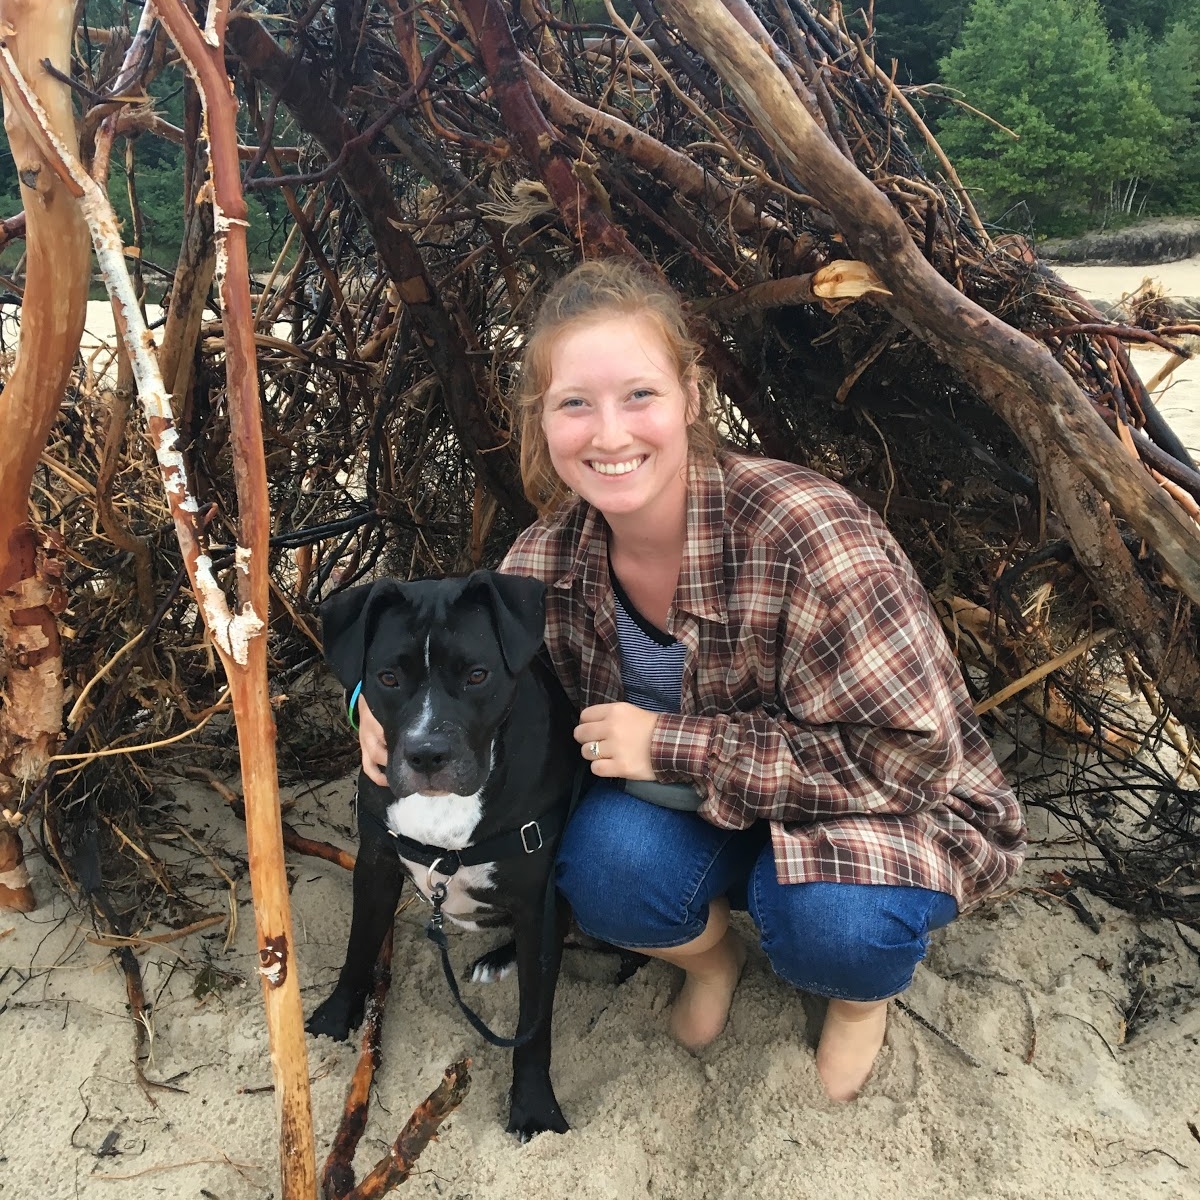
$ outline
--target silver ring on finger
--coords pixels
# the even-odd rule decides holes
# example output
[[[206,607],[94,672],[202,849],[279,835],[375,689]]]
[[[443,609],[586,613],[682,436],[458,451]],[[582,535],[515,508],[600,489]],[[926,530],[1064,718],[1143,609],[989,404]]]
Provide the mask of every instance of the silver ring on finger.
[[[600,745],[598,741],[592,741],[589,745],[589,751],[593,760],[597,760],[601,757],[600,752]]]

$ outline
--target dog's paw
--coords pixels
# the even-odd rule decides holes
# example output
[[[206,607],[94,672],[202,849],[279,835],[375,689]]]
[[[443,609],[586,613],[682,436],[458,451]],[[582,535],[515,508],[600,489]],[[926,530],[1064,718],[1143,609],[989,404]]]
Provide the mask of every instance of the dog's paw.
[[[326,1036],[339,1041],[347,1040],[351,1030],[361,1023],[363,1016],[363,1002],[344,998],[335,991],[328,999],[317,1008],[305,1024],[306,1032],[315,1036]]]
[[[561,1112],[556,1102],[551,1101],[549,1105],[540,1106],[536,1109],[519,1109],[516,1104],[512,1105],[507,1131],[517,1135],[521,1143],[525,1144],[538,1134],[549,1131],[561,1134],[568,1132],[570,1127]]]
[[[511,940],[477,958],[471,966],[469,972],[469,981],[475,983],[492,983],[504,979],[515,969],[515,943]]]
[[[569,1126],[560,1109],[549,1076],[541,1072],[535,1072],[525,1078],[515,1077],[510,1095],[510,1114],[507,1131],[516,1134],[523,1145],[539,1133],[550,1131],[561,1134],[568,1132]]]

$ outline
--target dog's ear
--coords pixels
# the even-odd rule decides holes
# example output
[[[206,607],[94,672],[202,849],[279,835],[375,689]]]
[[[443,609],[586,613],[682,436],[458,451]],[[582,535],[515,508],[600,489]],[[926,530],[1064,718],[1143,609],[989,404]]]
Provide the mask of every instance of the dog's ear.
[[[343,687],[350,688],[361,682],[370,620],[382,603],[401,594],[399,585],[395,580],[386,579],[350,588],[335,594],[322,603],[320,610],[323,652],[326,661]]]
[[[530,663],[544,640],[546,586],[539,580],[529,577],[484,571],[477,571],[468,578],[464,592],[484,595],[493,615],[501,651],[509,671],[515,675]]]

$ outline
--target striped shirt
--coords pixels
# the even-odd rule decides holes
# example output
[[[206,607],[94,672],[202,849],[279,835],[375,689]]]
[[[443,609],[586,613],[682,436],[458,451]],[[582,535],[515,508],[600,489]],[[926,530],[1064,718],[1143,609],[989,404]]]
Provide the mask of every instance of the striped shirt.
[[[684,644],[648,623],[629,600],[615,575],[610,574],[615,600],[615,617],[621,660],[621,674],[625,700],[647,711],[677,713],[681,710],[682,680],[686,651]]]
[[[918,886],[951,893],[963,909],[1009,879],[1024,856],[1026,833],[1020,809],[984,738],[954,657],[924,588],[880,518],[838,485],[795,465],[723,451],[715,458],[694,458],[689,466],[685,549],[666,631],[685,646],[680,709],[658,716],[650,749],[656,778],[691,783],[704,798],[698,813],[716,826],[739,830],[763,818],[770,822],[778,879],[785,883],[821,881]],[[581,500],[521,533],[501,568],[546,582],[546,644],[569,697],[580,706],[625,700],[605,520]]]

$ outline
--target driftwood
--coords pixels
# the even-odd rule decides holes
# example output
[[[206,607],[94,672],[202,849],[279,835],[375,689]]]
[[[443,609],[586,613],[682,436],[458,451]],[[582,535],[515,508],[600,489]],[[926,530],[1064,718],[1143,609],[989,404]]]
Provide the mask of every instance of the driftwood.
[[[124,263],[116,223],[105,194],[58,135],[8,50],[0,50],[6,106],[18,113],[24,129],[89,224],[100,263],[111,292],[118,330],[138,387],[194,594],[230,682],[241,750],[248,844],[263,988],[277,1094],[280,1099],[280,1158],[284,1194],[288,1199],[315,1194],[315,1169],[306,1055],[282,844],[272,718],[266,680],[267,543],[269,520],[249,292],[245,211],[239,177],[235,113],[224,69],[223,40],[227,9],[214,3],[204,32],[177,0],[165,0],[155,8],[196,80],[203,100],[209,139],[217,273],[226,320],[226,345],[229,363],[227,393],[240,515],[236,614],[231,614],[200,545],[196,516],[159,370]]]
[[[470,1088],[470,1059],[462,1059],[446,1067],[443,1079],[436,1089],[417,1107],[386,1155],[353,1190],[345,1194],[345,1200],[377,1200],[408,1179],[420,1154],[435,1136],[441,1124],[462,1102]]]
[[[354,871],[355,857],[343,849],[328,842],[309,838],[301,834],[286,821],[281,821],[281,827],[284,846],[293,852],[322,859],[349,871]],[[206,781],[223,799],[237,818],[244,822],[246,818],[245,802],[213,772],[202,767],[193,767],[186,770],[188,776]]]
[[[460,331],[454,327],[411,237],[405,231],[386,178],[370,154],[367,143],[334,105],[309,85],[308,75],[284,54],[256,20],[235,16],[230,23],[229,42],[244,62],[286,102],[303,129],[319,142],[330,159],[341,164],[342,177],[369,225],[382,264],[412,318],[441,383],[444,397],[463,447],[471,453],[482,477],[487,479],[496,495],[517,511],[527,514],[529,509],[520,492],[510,459],[494,453],[503,445],[486,419]]]
[[[1118,439],[1107,430],[1065,370],[1043,349],[969,300],[933,270],[917,248],[895,210],[869,181],[832,146],[782,75],[719,0],[690,4],[664,0],[663,8],[733,88],[755,122],[758,131],[797,177],[808,180],[811,190],[833,216],[857,255],[877,272],[892,296],[880,302],[956,367],[1019,435],[1036,464],[1044,471],[1054,451],[1068,455],[1122,516],[1154,544],[1190,600],[1200,605],[1200,534],[1186,515],[1130,461]]]
[[[470,1088],[470,1059],[463,1059],[449,1066],[439,1087],[415,1110],[390,1149],[356,1187],[352,1161],[367,1124],[371,1090],[381,1057],[381,1038],[385,1003],[391,980],[394,928],[390,928],[380,949],[372,974],[372,989],[366,1005],[360,1043],[360,1055],[347,1092],[343,1115],[321,1175],[322,1196],[327,1200],[375,1200],[407,1180],[419,1156],[443,1122],[465,1098]]]
[[[1142,286],[1115,303],[1094,301],[1095,309],[1109,321],[1129,323],[1145,337],[1152,339],[1169,351],[1170,356],[1146,383],[1146,391],[1151,392],[1163,385],[1178,368],[1200,351],[1200,297],[1175,297],[1166,295],[1158,285],[1147,279]],[[1172,450],[1173,457],[1185,462],[1191,461],[1186,452],[1180,453],[1181,446]],[[1167,338],[1179,343],[1173,345]]]
[[[394,938],[394,926],[389,929],[380,950],[372,974],[372,988],[366,1005],[360,1043],[360,1056],[348,1089],[341,1121],[322,1172],[321,1180],[324,1200],[341,1200],[354,1190],[355,1181],[352,1163],[360,1140],[366,1128],[371,1089],[380,1061],[380,1043],[386,998],[391,982],[391,966]]]
[[[227,43],[237,55],[259,144],[234,147],[250,189],[279,189],[293,221],[288,244],[253,304],[255,357],[265,390],[268,468],[278,505],[268,552],[283,684],[312,665],[312,606],[331,586],[378,570],[443,572],[491,561],[530,511],[519,493],[502,392],[536,291],[581,252],[621,252],[663,271],[690,296],[723,391],[730,439],[827,470],[899,522],[972,522],[1002,561],[1065,534],[1073,561],[1175,718],[1196,729],[1196,635],[1190,606],[1200,475],[1130,366],[1122,338],[1187,336],[1163,314],[1126,314],[1112,323],[1038,264],[1026,246],[984,227],[908,99],[844,28],[800,2],[702,7],[636,5],[644,23],[594,32],[481,0],[468,6],[313,11],[275,38],[250,14],[231,17]],[[235,354],[236,312],[216,295],[222,324],[204,324],[204,289],[218,267],[211,204],[190,205],[159,360],[169,398],[154,411],[174,421],[184,450],[174,468],[201,500],[183,544],[209,547],[215,576],[237,564],[239,493],[219,383]],[[89,410],[87,438],[104,448],[97,470],[54,452],[53,476],[95,510],[103,538],[76,519],[66,542],[91,563],[125,553],[143,621],[163,589],[150,499],[122,434],[132,363],[102,406]],[[179,713],[211,712],[214,690],[161,636],[137,651],[155,720],[180,729]],[[154,117],[97,105],[82,124],[95,132],[95,172],[124,127],[154,132]],[[185,106],[185,194],[201,196],[207,166],[198,94]],[[965,464],[918,466],[898,443],[897,408]],[[81,605],[100,635],[74,642],[78,685],[96,704],[98,671],[78,650],[108,644],[115,610]],[[106,718],[78,713],[94,748],[134,702],[105,690]],[[1087,632],[1064,627],[1063,640],[1010,659],[1026,672]],[[909,134],[928,141],[946,182],[927,178],[906,146]],[[872,282],[856,302],[816,281],[859,273]],[[277,116],[293,116],[302,144],[279,145]],[[954,583],[988,609],[986,576]],[[18,817],[50,795],[45,778],[26,791]],[[988,508],[967,493],[989,486],[1011,498]],[[982,421],[979,395],[1009,427]]]
[[[201,96],[208,139],[216,269],[223,312],[227,363],[226,388],[238,504],[239,543],[235,553],[237,613],[229,618],[222,593],[205,595],[200,561],[187,558],[195,591],[230,684],[238,733],[259,959],[280,1121],[279,1144],[283,1195],[289,1200],[315,1193],[315,1158],[298,969],[294,956],[288,881],[285,874],[275,755],[275,729],[267,685],[266,632],[270,520],[249,283],[245,204],[241,189],[236,115],[224,64],[224,39],[228,8],[214,0],[203,32],[179,0],[162,0],[155,7],[195,81]],[[181,463],[171,454],[176,479],[165,480],[179,530],[187,491]],[[150,437],[157,439],[160,462],[173,450],[173,420],[148,421]]]
[[[62,655],[57,616],[67,605],[61,582],[61,549],[50,532],[35,530],[26,521],[32,478],[66,387],[82,334],[89,272],[87,229],[68,189],[50,168],[35,137],[15,111],[5,88],[5,125],[27,212],[25,233],[28,279],[22,306],[22,335],[17,361],[0,396],[0,623],[0,660],[5,668],[0,679],[0,810],[16,809],[15,794],[41,777],[58,740],[64,696]],[[39,67],[43,59],[69,71],[74,9],[66,0],[45,5],[26,0],[4,0],[0,7],[4,44],[16,46],[16,69],[38,80],[36,95],[55,134],[73,144],[76,134],[69,90]],[[34,904],[17,829],[0,819],[0,906],[29,910]]]

